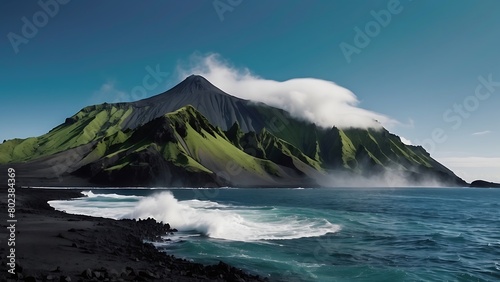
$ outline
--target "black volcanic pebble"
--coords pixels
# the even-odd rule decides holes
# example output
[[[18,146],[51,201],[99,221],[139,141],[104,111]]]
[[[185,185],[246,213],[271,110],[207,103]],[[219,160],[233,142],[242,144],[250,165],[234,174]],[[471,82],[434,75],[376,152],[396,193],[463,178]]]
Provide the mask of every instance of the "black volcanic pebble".
[[[83,251],[90,254],[95,254],[94,258],[96,263],[93,267],[90,263],[75,269],[69,267],[59,268],[55,265],[47,269],[45,273],[38,273],[39,276],[17,276],[14,281],[22,280],[27,281],[48,281],[47,277],[54,281],[185,281],[267,281],[260,277],[247,274],[241,270],[230,266],[222,262],[216,265],[208,266],[176,258],[171,255],[158,251],[154,245],[143,241],[158,241],[163,240],[162,236],[166,236],[175,230],[168,224],[159,223],[151,218],[143,220],[112,220],[77,216],[96,223],[93,227],[86,229],[76,229],[76,233],[65,233],[71,231],[65,228],[63,234],[69,239],[74,240],[69,242],[68,246],[76,247],[76,252]],[[31,191],[30,198],[45,202],[53,196],[47,196],[45,191]],[[109,263],[117,269],[96,267],[102,261]],[[47,213],[73,218],[78,217],[51,211]],[[31,275],[29,266],[26,266],[24,271]],[[53,236],[57,236],[59,232],[54,232]],[[141,258],[138,263],[135,258]],[[67,193],[73,197],[73,194]],[[21,269],[18,265],[16,268]],[[58,193],[57,197],[61,197]]]
[[[81,275],[83,277],[89,279],[91,279],[93,275],[91,270],[89,269],[87,269],[83,271]]]
[[[70,282],[72,281],[70,277],[71,276],[60,276],[59,282]]]

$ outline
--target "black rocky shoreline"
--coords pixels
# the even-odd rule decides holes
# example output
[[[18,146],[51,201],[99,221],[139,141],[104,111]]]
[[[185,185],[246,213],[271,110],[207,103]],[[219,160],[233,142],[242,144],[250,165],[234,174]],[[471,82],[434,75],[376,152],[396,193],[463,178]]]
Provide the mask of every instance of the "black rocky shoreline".
[[[5,269],[0,275],[1,281],[268,281],[268,279],[248,273],[222,262],[215,265],[204,265],[177,258],[160,251],[151,243],[163,240],[162,236],[177,231],[166,224],[159,223],[152,219],[142,220],[119,220],[68,214],[57,211],[48,205],[46,201],[76,198],[82,196],[79,190],[41,189],[16,189],[16,271],[15,275],[9,274]],[[2,222],[2,240],[7,237],[5,219]],[[8,254],[7,243],[0,245],[1,254]],[[5,189],[2,189],[2,205],[6,204]],[[7,255],[2,255],[1,264],[5,267]]]

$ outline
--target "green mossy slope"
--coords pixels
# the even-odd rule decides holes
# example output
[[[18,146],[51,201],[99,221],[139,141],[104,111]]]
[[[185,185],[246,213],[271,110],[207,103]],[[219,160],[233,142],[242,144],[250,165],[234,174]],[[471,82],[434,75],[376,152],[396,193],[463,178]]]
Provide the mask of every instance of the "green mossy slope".
[[[98,183],[113,185],[189,185],[212,186],[226,185],[283,186],[315,185],[316,181],[309,177],[324,176],[338,171],[360,175],[379,174],[385,171],[402,171],[415,178],[436,177],[445,182],[459,185],[465,183],[452,172],[431,157],[422,147],[404,145],[400,138],[384,129],[325,128],[291,117],[287,112],[259,103],[253,103],[230,96],[200,77],[190,77],[170,92],[147,99],[131,103],[104,104],[86,107],[46,134],[38,137],[8,140],[0,145],[0,164],[25,164],[25,172],[34,169],[45,172],[46,168],[58,163],[57,178],[60,174],[73,175]],[[186,101],[195,101],[200,109],[196,109]],[[174,107],[170,101],[179,107],[172,111]]]

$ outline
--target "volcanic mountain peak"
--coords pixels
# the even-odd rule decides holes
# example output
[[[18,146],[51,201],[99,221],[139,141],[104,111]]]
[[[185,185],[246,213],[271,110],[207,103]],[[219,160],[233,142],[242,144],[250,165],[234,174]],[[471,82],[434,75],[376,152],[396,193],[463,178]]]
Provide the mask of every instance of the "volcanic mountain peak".
[[[25,174],[30,173],[36,181],[52,172],[51,181],[58,181],[60,175],[70,176],[113,185],[163,183],[162,185],[227,185],[271,185],[275,187],[286,185],[333,185],[329,178],[324,180],[324,171],[339,171],[354,176],[359,175],[368,176],[395,171],[394,167],[408,179],[414,180],[435,178],[449,185],[462,185],[466,183],[431,157],[423,148],[403,145],[400,138],[384,130],[325,128],[294,118],[284,111],[261,103],[255,103],[229,95],[199,75],[191,75],[173,88],[157,96],[131,103],[105,104],[86,107],[47,134],[23,140],[17,139],[0,144],[0,170],[2,164],[13,163]],[[234,160],[242,170],[227,183],[218,181],[220,171],[224,172]]]
[[[208,93],[206,92],[228,95],[228,94],[224,92],[211,83],[206,79],[202,76],[193,74],[189,76],[184,80],[172,89],[172,91],[180,92],[184,94],[193,93]]]
[[[202,76],[198,75],[191,75],[175,86],[171,89],[161,94],[131,103],[135,110],[122,125],[125,128],[129,128],[133,129],[165,114],[176,110],[187,105],[191,105],[203,114],[212,123],[226,130],[236,121],[238,121],[243,131],[259,131],[263,126],[263,121],[259,116],[254,105],[250,101],[235,97],[228,94],[215,86]]]
[[[193,74],[189,76],[180,84],[191,89],[199,91],[202,90],[221,90],[215,86],[202,76]]]
[[[190,75],[181,82],[169,90],[158,95],[142,100],[133,103],[137,106],[142,106],[161,103],[170,103],[174,100],[193,100],[210,97],[217,97],[222,96],[234,98],[239,100],[239,98],[234,97],[226,93],[214,85],[202,76],[198,75]]]

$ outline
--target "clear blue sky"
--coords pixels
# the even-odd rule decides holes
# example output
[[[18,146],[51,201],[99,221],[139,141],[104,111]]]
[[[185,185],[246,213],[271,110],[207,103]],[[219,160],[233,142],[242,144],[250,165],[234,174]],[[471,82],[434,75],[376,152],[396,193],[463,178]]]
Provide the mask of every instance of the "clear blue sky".
[[[500,16],[500,0],[473,1],[399,0],[365,1],[236,1],[148,1],[144,4],[136,1],[70,1],[66,4],[58,4],[57,11],[48,16],[37,1],[21,1],[8,0],[0,2],[1,65],[0,74],[0,140],[42,135],[85,106],[96,102],[95,96],[104,85],[111,83],[126,94],[139,84],[147,73],[145,67],[158,65],[163,72],[174,73],[179,60],[186,60],[194,53],[217,53],[238,67],[246,67],[265,79],[284,80],[299,77],[314,77],[333,81],[353,91],[361,101],[361,107],[390,116],[403,124],[389,129],[432,151],[432,155],[451,167],[467,180],[479,177],[500,181],[500,110]],[[362,45],[355,44],[356,27],[371,30],[370,43]],[[177,82],[170,78],[147,92],[148,96],[162,92]],[[490,75],[494,85],[480,89],[482,100],[474,96],[481,75],[487,80]],[[391,20],[374,26],[374,13],[382,10],[391,14]],[[348,60],[339,46],[343,42],[359,49]],[[214,3],[222,10],[225,2],[238,4],[229,10],[217,12]],[[25,26],[23,16],[38,29],[34,32]],[[455,104],[464,108],[460,114]]]

